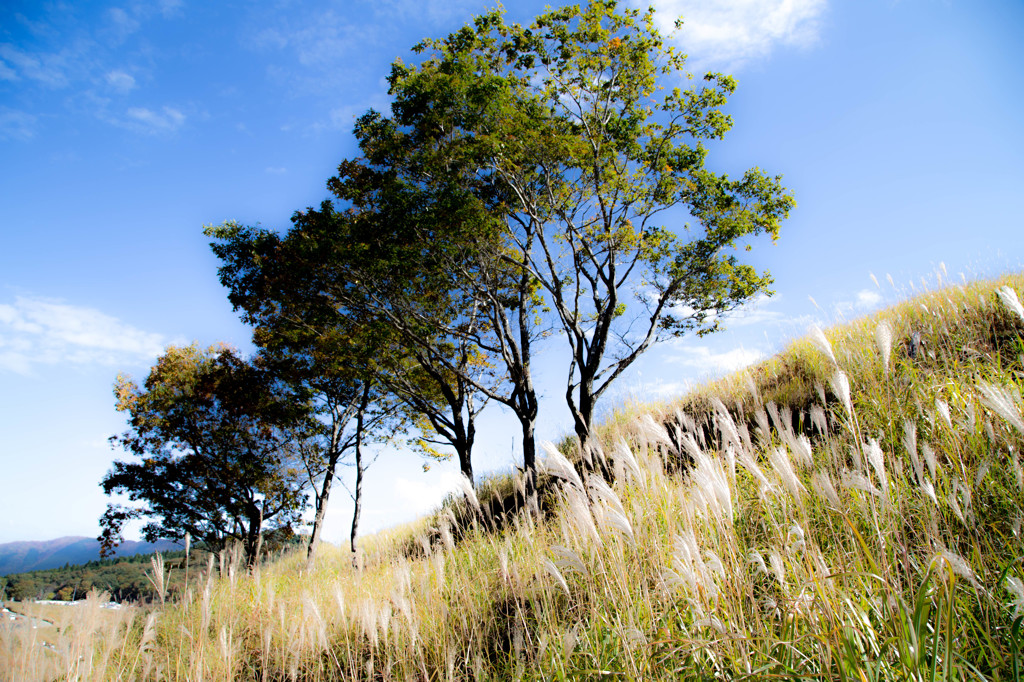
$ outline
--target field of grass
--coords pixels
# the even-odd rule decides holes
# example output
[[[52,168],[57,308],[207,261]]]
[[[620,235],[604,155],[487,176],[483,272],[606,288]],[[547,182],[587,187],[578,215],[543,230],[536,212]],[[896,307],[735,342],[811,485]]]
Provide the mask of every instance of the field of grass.
[[[326,547],[312,571],[297,553],[246,574],[235,555],[212,558],[181,596],[161,606],[124,609],[116,620],[102,620],[85,608],[52,649],[34,646],[9,628],[0,630],[0,669],[11,679],[467,680],[686,679],[1011,680],[1020,677],[1024,613],[1024,514],[1022,387],[1024,383],[1024,275],[943,288],[861,320],[810,335],[761,365],[702,387],[672,404],[633,407],[609,420],[600,435],[611,477],[581,476],[569,459],[571,443],[545,448],[545,513],[511,515],[499,524],[456,503],[432,518],[365,540],[358,569],[342,551]],[[515,482],[495,479],[479,495],[485,509],[491,496],[513,494]]]

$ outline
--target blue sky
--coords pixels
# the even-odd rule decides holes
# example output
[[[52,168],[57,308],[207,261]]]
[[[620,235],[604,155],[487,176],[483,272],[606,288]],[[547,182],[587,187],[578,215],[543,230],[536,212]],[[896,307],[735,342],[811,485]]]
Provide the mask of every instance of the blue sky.
[[[225,341],[247,349],[249,333],[229,307],[201,226],[230,219],[284,228],[292,211],[318,203],[339,160],[354,153],[350,124],[366,108],[387,108],[386,77],[391,62],[424,37],[446,35],[490,4],[460,0],[320,2],[13,2],[0,7],[0,487],[0,542],[94,534],[106,501],[97,484],[116,456],[105,440],[125,426],[113,407],[112,382],[119,371],[141,378],[167,343]],[[751,258],[775,274],[777,296],[755,302],[715,337],[667,342],[636,365],[609,401],[670,396],[695,382],[771,354],[815,321],[825,324],[857,316],[944,277],[956,280],[1021,268],[1024,227],[1018,204],[1024,185],[1024,46],[1024,4],[1014,1],[659,0],[656,5],[666,26],[683,14],[685,29],[674,37],[696,71],[724,70],[736,75],[740,85],[729,105],[735,129],[712,149],[710,166],[735,174],[753,165],[784,176],[798,203],[777,245],[756,244]],[[408,518],[434,504],[453,486],[455,467],[436,466],[426,475],[410,454],[385,452],[369,474],[366,531]],[[555,439],[572,429],[560,397],[564,348],[552,347],[542,355],[543,438]],[[477,469],[509,467],[515,429],[496,411],[481,428]],[[339,543],[346,534],[350,505],[340,490],[329,516],[326,539]],[[508,2],[510,18],[526,22],[542,10],[544,2]]]

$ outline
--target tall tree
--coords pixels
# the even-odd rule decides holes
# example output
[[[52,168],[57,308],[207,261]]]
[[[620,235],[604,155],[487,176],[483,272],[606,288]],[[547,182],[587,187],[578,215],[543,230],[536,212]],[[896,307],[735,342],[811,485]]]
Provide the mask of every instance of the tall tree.
[[[140,459],[133,462],[116,461],[101,483],[106,494],[123,493],[139,505],[126,506],[110,503],[101,520],[101,543],[109,551],[120,542],[123,524],[130,519],[151,519],[142,532],[149,542],[160,538],[181,539],[187,533],[217,549],[231,537],[243,543],[248,566],[256,561],[263,528],[290,529],[300,518],[306,503],[300,472],[300,445],[312,433],[304,396],[286,389],[274,374],[238,357],[231,349],[220,345],[204,349],[194,346],[168,348],[150,372],[143,387],[120,375],[115,385],[116,407],[129,416],[129,430],[110,441]]]
[[[293,226],[286,235],[230,223],[207,230],[218,240],[212,247],[222,260],[221,277],[235,306],[246,310],[246,320],[259,326],[267,314],[282,322],[264,327],[271,336],[287,327],[319,345],[325,363],[346,363],[405,404],[409,410],[420,416],[424,432],[418,440],[427,452],[436,452],[432,445],[447,444],[456,452],[462,473],[473,481],[471,453],[475,436],[475,419],[485,404],[467,374],[479,376],[488,374],[471,343],[462,337],[442,337],[443,329],[434,321],[450,317],[459,307],[437,293],[445,290],[440,270],[424,267],[421,280],[394,279],[402,263],[422,262],[407,241],[354,231],[359,227],[352,212],[337,212],[329,201],[293,215]],[[405,296],[417,296],[433,313],[399,329],[388,322],[399,314],[393,304],[400,288]],[[414,340],[429,337],[430,344],[414,344]]]
[[[352,227],[347,237],[367,245],[360,257],[344,264],[377,314],[418,356],[425,356],[453,382],[461,382],[509,408],[520,420],[527,494],[535,490],[535,426],[539,405],[531,371],[532,346],[548,331],[537,315],[541,303],[536,282],[504,235],[500,218],[504,198],[479,176],[479,163],[487,157],[464,132],[498,108],[523,117],[530,113],[478,74],[463,70],[427,83],[413,93],[393,88],[396,97],[391,120],[371,111],[360,119],[355,130],[363,156],[342,162],[328,186],[337,199],[348,204]],[[454,347],[469,349],[475,362],[452,362]]]
[[[620,8],[615,0],[601,0],[544,13],[528,27],[506,24],[500,12],[491,12],[443,40],[428,40],[418,48],[430,54],[417,66],[395,63],[391,78],[394,119],[413,148],[429,149],[433,158],[453,159],[448,177],[479,198],[502,227],[504,261],[529,276],[524,281],[539,287],[570,347],[565,396],[585,455],[589,457],[595,404],[612,384],[652,343],[685,333],[708,334],[718,329],[723,315],[761,292],[769,293],[770,275],[740,261],[737,254],[761,234],[776,240],[781,223],[795,203],[779,178],[753,168],[736,181],[708,169],[706,140],[720,140],[733,124],[723,108],[736,83],[729,75],[709,74],[686,88],[685,57],[666,44],[654,26],[653,13]],[[373,142],[360,141],[364,149],[379,149]]]
[[[236,310],[243,311],[243,319],[254,327],[253,339],[282,378],[310,395],[319,437],[307,442],[302,462],[313,485],[314,515],[306,561],[312,565],[322,532],[324,517],[339,465],[351,454],[356,472],[353,496],[354,510],[350,536],[352,550],[355,554],[362,499],[362,480],[369,462],[363,455],[367,442],[391,440],[395,431],[401,431],[403,414],[398,404],[375,377],[380,357],[387,352],[387,342],[371,324],[357,324],[328,304],[314,275],[316,255],[305,252],[306,240],[289,242],[273,232],[230,223],[206,229],[206,234],[217,239],[210,245],[222,263],[218,273]]]

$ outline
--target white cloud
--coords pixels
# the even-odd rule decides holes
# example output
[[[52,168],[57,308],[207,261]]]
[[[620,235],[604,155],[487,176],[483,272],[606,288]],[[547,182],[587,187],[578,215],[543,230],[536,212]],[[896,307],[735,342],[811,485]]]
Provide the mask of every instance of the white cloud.
[[[268,167],[264,169],[266,173],[274,175],[283,175],[287,173],[287,168],[281,167]]]
[[[396,505],[400,510],[414,517],[422,515],[438,507],[448,494],[458,489],[460,473],[446,469],[438,474],[433,481],[428,481],[423,477],[413,478],[397,477],[393,483]]]
[[[140,21],[121,8],[111,8],[108,12],[108,16],[116,32],[123,38],[137,31],[140,27]]]
[[[766,309],[773,299],[762,293],[757,295],[739,308],[723,317],[723,323],[728,327],[777,324],[784,321],[785,317],[782,312]]]
[[[162,0],[158,3],[161,14],[166,18],[177,16],[181,13],[181,9],[183,5],[183,0]]]
[[[0,304],[0,369],[28,375],[34,366],[64,364],[113,366],[155,358],[163,351],[165,340],[161,335],[142,331],[95,309],[45,299],[18,297],[13,304]]]
[[[667,363],[682,365],[693,370],[697,376],[716,375],[736,371],[755,363],[764,358],[765,354],[758,350],[739,348],[718,352],[707,346],[686,345],[679,343],[676,350],[666,359]]]
[[[390,112],[391,100],[384,91],[370,95],[361,102],[344,105],[330,110],[326,121],[318,121],[309,126],[309,132],[317,134],[327,131],[340,131],[348,134],[354,129],[356,120],[370,109],[386,113]]]
[[[126,93],[134,89],[136,82],[134,77],[122,70],[116,70],[108,72],[105,76],[105,79],[108,85],[119,92]]]
[[[68,60],[68,55],[61,53],[53,53],[36,55],[25,52],[10,44],[0,44],[0,76],[7,80],[19,80],[23,78],[38,82],[49,87],[60,88],[68,85],[68,78],[65,72]]]
[[[833,308],[834,313],[838,318],[843,319],[850,315],[865,313],[877,309],[883,301],[883,297],[881,293],[874,289],[862,289],[856,293],[853,300],[841,300],[834,303]]]
[[[25,112],[0,106],[0,140],[18,140],[27,141],[34,136],[36,116]]]
[[[758,325],[764,327],[777,326],[793,321],[782,312],[775,310],[770,310],[769,306],[780,301],[782,296],[778,295],[770,297],[762,292],[739,307],[725,314],[717,315],[713,312],[709,313],[706,320],[709,325],[718,319],[727,328],[741,327]],[[676,306],[668,310],[672,315],[682,318],[688,317],[695,312],[693,308],[688,306]]]
[[[184,123],[187,117],[180,110],[167,106],[163,106],[160,113],[147,108],[134,107],[126,111],[127,126],[144,132],[157,133],[167,133],[177,131]]]
[[[863,309],[868,309],[873,308],[881,302],[882,298],[881,294],[875,290],[865,289],[857,293],[857,298],[856,307]]]
[[[820,28],[820,20],[826,6],[826,0],[653,0],[657,11],[656,21],[663,34],[673,33],[676,19],[682,17],[684,26],[676,35],[676,42],[691,59],[690,66],[694,71],[719,70],[731,71],[752,60],[767,57],[776,46],[809,47],[817,42]]]
[[[376,4],[376,10],[381,14],[396,20],[407,20],[410,16],[429,24],[438,25],[465,18],[481,10],[481,4],[473,0],[382,0]]]

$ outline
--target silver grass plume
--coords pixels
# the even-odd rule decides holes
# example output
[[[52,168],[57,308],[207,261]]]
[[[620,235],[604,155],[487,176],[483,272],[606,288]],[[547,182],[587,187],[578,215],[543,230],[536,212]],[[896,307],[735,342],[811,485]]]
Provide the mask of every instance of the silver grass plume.
[[[631,524],[625,515],[607,504],[602,504],[595,507],[594,514],[598,523],[605,532],[613,532],[621,536],[635,546],[635,541]]]
[[[884,503],[888,505],[889,493],[889,487],[885,468],[884,455],[880,447],[875,439],[870,439],[868,443],[864,444],[864,452],[867,460],[870,464],[875,473],[878,480],[882,498]]]
[[[1024,323],[1024,307],[1021,303],[1016,292],[1012,287],[1006,285],[997,289],[997,295],[1002,304],[1011,312],[1015,314]]]
[[[841,475],[840,481],[843,486],[850,489],[859,490],[881,498],[882,494],[871,482],[865,475],[857,471],[844,470]]]
[[[796,502],[801,503],[802,499],[802,493],[806,490],[797,477],[784,447],[779,447],[771,450],[769,454],[769,460],[778,474],[784,486]]]
[[[622,465],[624,471],[628,473],[634,482],[638,483],[642,487],[646,487],[646,482],[641,468],[635,457],[624,439],[620,439],[614,453],[615,460]]]
[[[600,545],[602,543],[596,527],[588,499],[583,488],[578,488],[574,485],[566,485],[561,488],[564,503],[563,508],[567,514],[569,520],[583,540]]]
[[[819,433],[824,435],[828,433],[827,417],[823,407],[819,405],[813,405],[810,409],[810,417],[812,425],[817,429]]]
[[[889,366],[892,344],[892,329],[887,321],[882,321],[877,326],[875,332],[875,339],[877,348],[882,359],[885,374],[888,375],[889,371]]]
[[[473,485],[465,474],[461,474],[457,479],[457,485],[465,497],[469,502],[478,515],[481,514],[481,506]]]
[[[542,471],[547,474],[568,482],[583,492],[584,485],[576,469],[568,459],[549,441],[541,442],[541,448],[545,456],[540,462]]]
[[[565,579],[562,575],[558,568],[551,559],[544,559],[544,567],[550,576],[554,578],[557,584],[565,593],[568,597],[570,594],[569,588]]]
[[[734,444],[737,448],[745,446],[743,442],[730,413],[720,399],[716,397],[713,402],[713,406],[715,410],[717,424],[725,445]]]
[[[779,585],[784,585],[785,581],[785,567],[781,556],[774,550],[770,550],[768,553],[769,563],[772,575],[775,577]]]
[[[842,370],[836,369],[829,382],[834,392],[839,398],[848,414],[852,419],[853,412],[850,391],[849,381],[846,374]]]
[[[651,415],[648,413],[642,416],[639,420],[640,433],[646,438],[649,444],[671,444],[671,440],[667,431],[664,426],[656,423]]]
[[[1012,598],[1010,604],[1013,608],[1013,618],[1016,619],[1024,612],[1024,583],[1019,579],[1013,576],[1007,576],[1004,580],[1006,592],[1009,592]]]
[[[747,562],[752,565],[757,573],[768,575],[769,573],[768,569],[760,552],[756,549],[751,549],[747,555]]]
[[[808,330],[810,339],[814,344],[830,361],[833,366],[838,366],[831,343],[817,325],[812,325]]]
[[[978,386],[983,404],[1012,425],[1022,434],[1024,434],[1024,421],[1019,407],[1020,397],[1012,388],[1001,386],[986,382],[982,382]]]
[[[806,547],[805,533],[803,529],[799,524],[794,522],[790,527],[787,533],[787,544],[791,551],[797,551],[804,550]]]
[[[553,561],[560,569],[568,571],[573,570],[586,577],[589,573],[585,565],[579,555],[571,549],[561,545],[553,545],[549,548],[554,557]]]
[[[976,473],[974,484],[975,489],[979,488],[981,484],[984,480],[991,468],[991,463],[987,460],[979,466],[979,467]]]
[[[592,476],[588,478],[587,487],[591,494],[592,498],[614,509],[620,514],[624,515],[625,512],[620,499],[615,492],[602,477],[596,476]]]
[[[738,460],[758,482],[760,486],[760,490],[762,494],[772,488],[770,483],[748,450],[744,449],[740,449],[736,454]]]
[[[819,497],[828,502],[836,509],[841,509],[840,499],[828,472],[824,470],[820,470],[811,475],[811,480],[812,486],[815,492]]]
[[[700,504],[702,508],[711,510],[717,519],[732,524],[734,519],[732,497],[728,475],[719,459],[713,460],[705,455],[690,472],[690,476],[692,484],[691,491],[692,498],[695,504]]]
[[[931,563],[935,564],[944,562],[949,566],[953,573],[968,580],[974,586],[977,591],[981,592],[985,591],[977,579],[975,573],[964,558],[948,550],[944,549],[936,554]]]
[[[944,400],[937,398],[935,402],[936,404],[936,411],[949,428],[953,428],[949,405]]]
[[[920,446],[931,478],[935,479],[938,466],[936,455],[934,451],[929,444],[925,443]]]
[[[920,484],[924,479],[923,466],[917,452],[916,425],[913,421],[905,420],[903,425],[904,429],[903,444],[910,457],[916,481]]]

